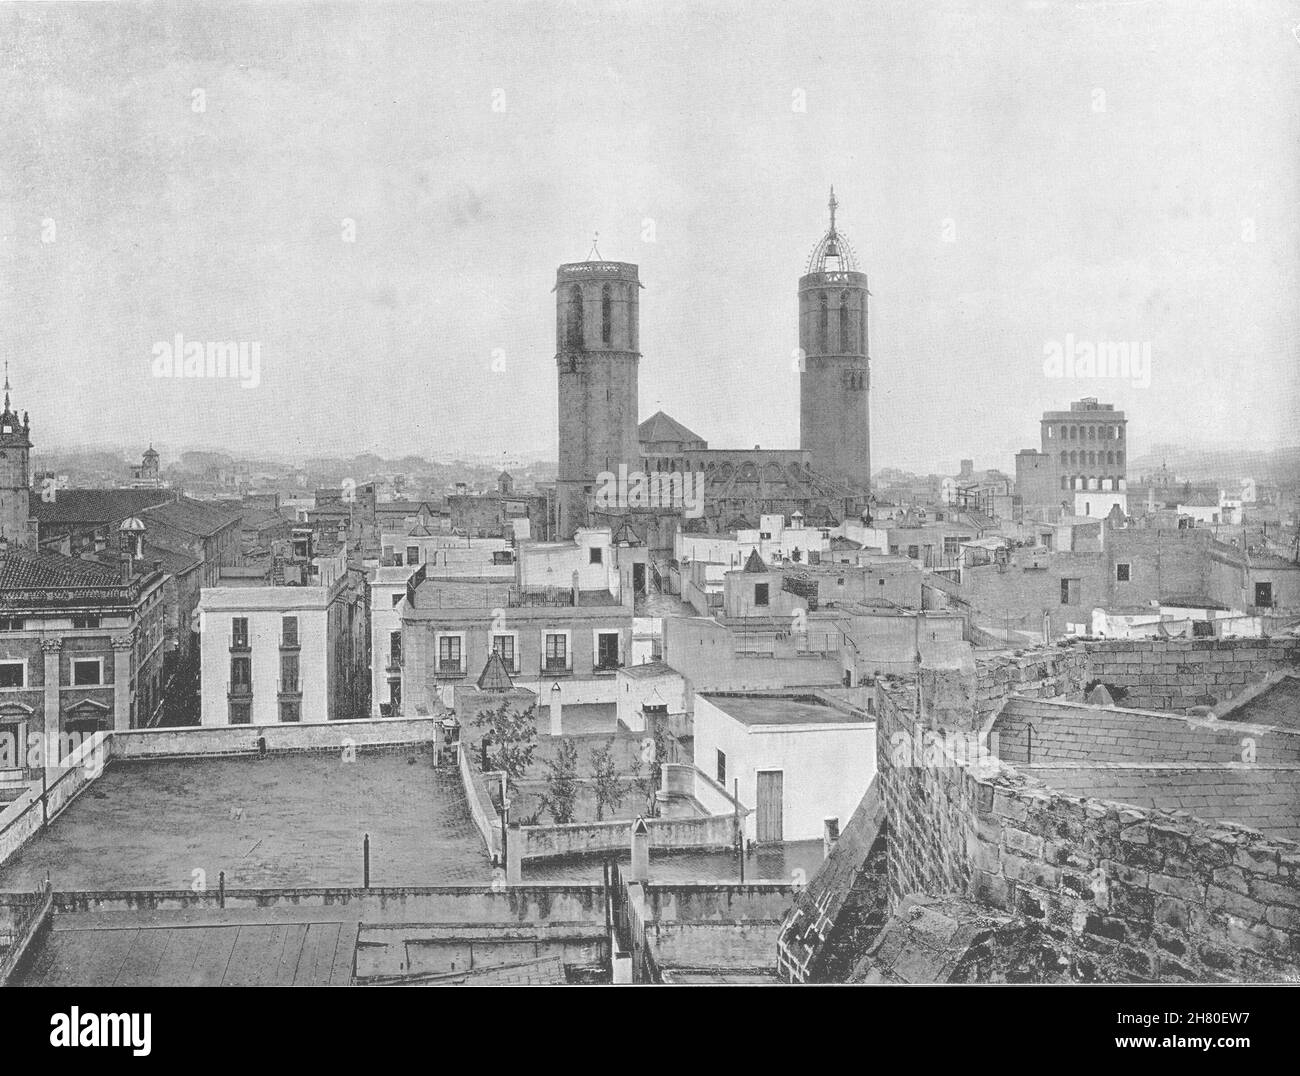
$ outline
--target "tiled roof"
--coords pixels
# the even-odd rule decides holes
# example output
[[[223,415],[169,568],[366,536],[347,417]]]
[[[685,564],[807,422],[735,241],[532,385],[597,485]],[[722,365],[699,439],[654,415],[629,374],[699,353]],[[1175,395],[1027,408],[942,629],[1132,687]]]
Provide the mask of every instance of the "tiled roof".
[[[694,442],[705,445],[705,439],[690,430],[660,410],[638,426],[638,440],[643,443],[674,442]]]
[[[122,582],[119,571],[100,563],[51,553],[38,554],[24,549],[10,549],[0,561],[0,589],[10,589],[119,586]]]
[[[110,523],[138,514],[147,508],[167,502],[173,495],[171,491],[156,489],[68,489],[55,491],[54,500],[48,501],[34,492],[30,497],[30,515],[43,525],[58,524],[97,524]]]
[[[208,536],[239,520],[238,515],[187,497],[183,497],[178,500],[148,508],[143,513],[147,524],[149,520],[155,520],[176,529],[201,536]]]

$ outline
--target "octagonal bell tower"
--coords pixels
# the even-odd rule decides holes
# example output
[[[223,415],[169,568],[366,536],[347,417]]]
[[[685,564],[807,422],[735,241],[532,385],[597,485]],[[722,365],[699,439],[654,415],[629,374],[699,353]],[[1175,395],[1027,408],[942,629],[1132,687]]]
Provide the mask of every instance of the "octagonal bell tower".
[[[868,313],[867,275],[858,269],[856,256],[847,238],[836,229],[837,204],[832,187],[829,201],[830,227],[814,249],[798,286],[800,346],[803,360],[800,376],[800,447],[808,452],[813,469],[855,490],[866,492],[870,487]]]
[[[617,474],[620,463],[635,471],[641,465],[638,435],[639,293],[638,266],[629,263],[592,260],[559,266],[556,283],[556,353],[559,417],[557,491],[558,537],[568,538],[587,521],[587,506],[602,471]]]

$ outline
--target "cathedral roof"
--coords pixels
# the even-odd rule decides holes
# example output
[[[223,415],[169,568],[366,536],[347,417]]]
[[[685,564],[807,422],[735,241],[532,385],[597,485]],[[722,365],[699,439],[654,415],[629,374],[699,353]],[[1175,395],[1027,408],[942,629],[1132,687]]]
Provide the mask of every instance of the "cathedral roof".
[[[707,443],[704,439],[660,410],[638,426],[638,440],[643,443],[678,442],[697,442],[702,445]]]

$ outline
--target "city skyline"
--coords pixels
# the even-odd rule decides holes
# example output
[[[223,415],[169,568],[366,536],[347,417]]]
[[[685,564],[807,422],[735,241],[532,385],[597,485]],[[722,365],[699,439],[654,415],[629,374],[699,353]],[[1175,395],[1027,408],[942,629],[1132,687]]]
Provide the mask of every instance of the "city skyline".
[[[828,186],[872,287],[872,467],[929,471],[960,455],[1003,469],[1035,438],[1039,413],[1093,395],[1131,415],[1135,455],[1158,443],[1294,445],[1289,417],[1300,408],[1300,334],[1295,333],[1296,167],[1289,154],[1300,119],[1277,74],[1296,42],[1267,21],[1202,5],[1185,14],[1116,8],[1064,11],[1019,4],[949,12],[869,11],[855,16],[856,35],[822,35],[828,7],[791,15],[769,6],[744,24],[719,11],[626,12],[637,49],[600,37],[600,19],[539,4],[486,36],[472,19],[442,8],[174,10],[168,20],[115,19],[108,11],[7,9],[2,117],[11,135],[1,242],[0,346],[12,364],[16,399],[33,414],[37,448],[98,440],[77,410],[82,393],[100,400],[108,440],[190,440],[241,455],[325,456],[339,440],[387,456],[554,452],[556,424],[551,296],[555,267],[590,253],[639,264],[642,283],[641,419],[662,409],[715,444],[797,445],[797,280],[825,224]],[[258,387],[151,376],[155,345],[175,338],[260,343]],[[1071,337],[1090,346],[1150,345],[1149,386],[1130,378],[1045,377],[1044,359]],[[976,386],[998,402],[1000,422],[974,424],[954,452],[949,431]],[[1212,67],[1186,61],[1213,48],[1244,61]],[[703,45],[678,33],[680,21],[696,30],[728,28]],[[1023,39],[1011,55],[998,44],[1012,23]],[[1262,107],[1278,120],[1261,132],[1247,122]]]

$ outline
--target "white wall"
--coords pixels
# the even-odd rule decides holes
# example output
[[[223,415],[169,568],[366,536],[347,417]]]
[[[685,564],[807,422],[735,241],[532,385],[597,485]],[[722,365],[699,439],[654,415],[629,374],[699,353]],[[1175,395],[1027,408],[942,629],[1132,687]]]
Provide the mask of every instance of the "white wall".
[[[786,841],[821,839],[825,817],[838,817],[843,829],[876,773],[876,728],[874,723],[776,726],[742,725],[705,698],[696,695],[694,717],[696,767],[716,780],[716,751],[720,749],[727,755],[726,789],[730,793],[739,779],[739,798],[746,806],[757,808],[757,772],[767,770],[783,771],[783,836]],[[756,810],[746,819],[746,836],[752,839],[756,834]]]

